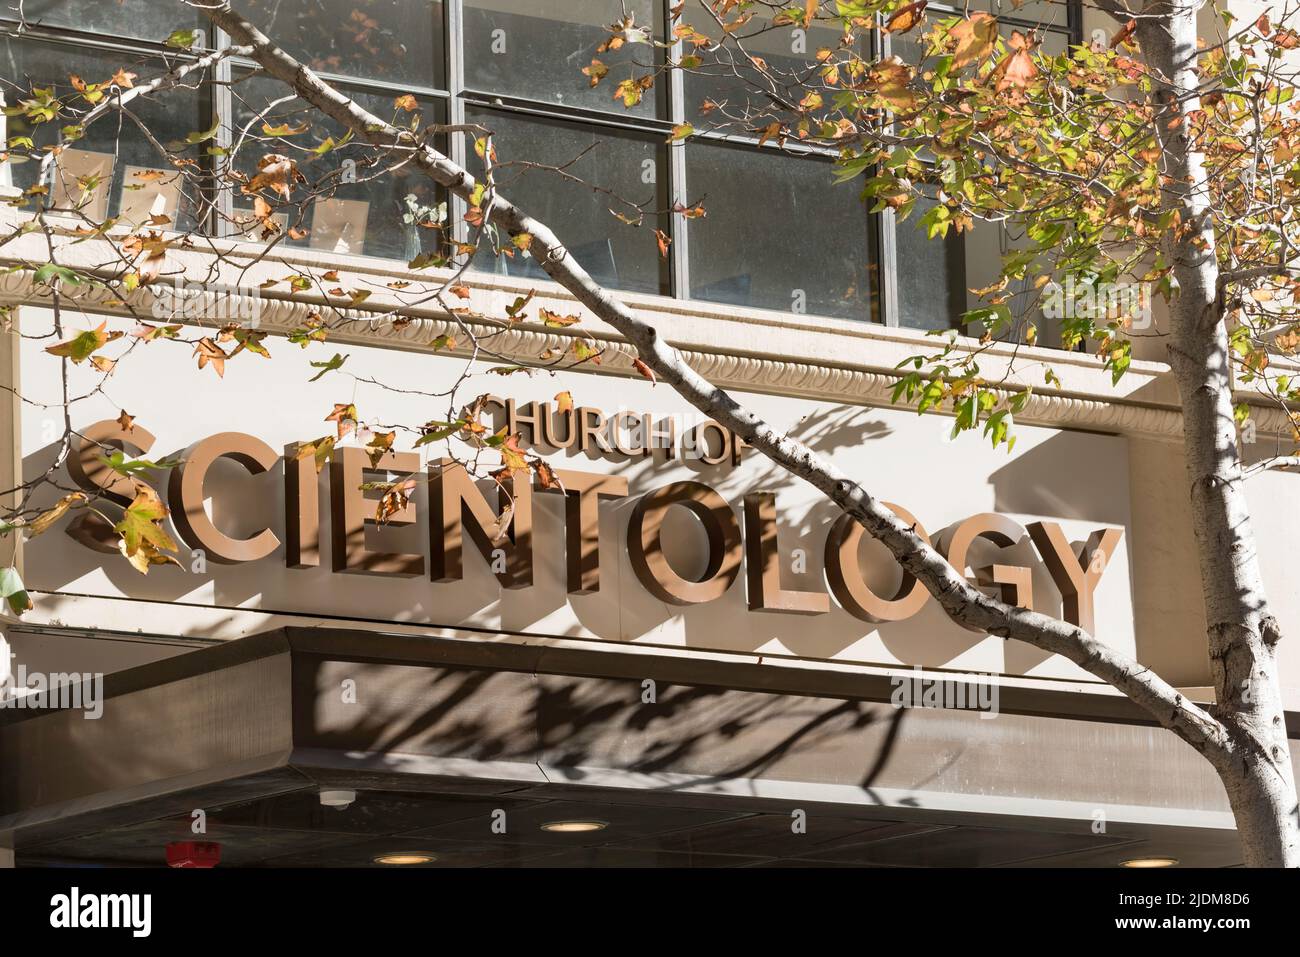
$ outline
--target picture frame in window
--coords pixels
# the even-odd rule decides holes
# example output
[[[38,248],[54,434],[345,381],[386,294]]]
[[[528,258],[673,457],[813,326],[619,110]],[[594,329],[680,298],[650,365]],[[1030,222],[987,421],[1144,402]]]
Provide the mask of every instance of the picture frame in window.
[[[115,158],[114,154],[73,148],[67,148],[60,152],[56,168],[52,170],[51,194],[54,205],[61,208],[78,209],[82,214],[98,223],[106,219]],[[79,184],[96,178],[95,185],[87,192]]]
[[[313,219],[309,242],[310,248],[338,253],[361,255],[364,251],[366,228],[369,216],[370,203],[365,200],[331,199],[317,200],[314,205]]]
[[[128,165],[124,167],[123,185],[119,206],[118,217],[122,222],[134,227],[146,225],[156,216],[165,216],[175,225],[181,204],[180,176],[172,171],[148,167]],[[159,223],[163,227],[169,224]]]

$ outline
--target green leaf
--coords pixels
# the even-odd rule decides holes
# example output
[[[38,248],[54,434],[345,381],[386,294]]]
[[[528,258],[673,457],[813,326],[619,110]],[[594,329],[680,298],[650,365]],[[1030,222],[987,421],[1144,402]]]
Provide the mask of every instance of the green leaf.
[[[192,48],[199,38],[199,32],[194,29],[174,30],[164,41],[166,46],[176,49],[185,50]]]
[[[328,372],[337,370],[342,367],[347,358],[347,356],[336,353],[330,360],[323,362],[310,361],[310,367],[322,370],[314,376],[308,381],[314,382],[320,379]]]
[[[49,284],[53,278],[58,278],[64,283],[70,285],[79,285],[82,281],[81,277],[73,270],[65,266],[52,263],[47,263],[36,269],[34,278],[37,283]]]
[[[691,123],[683,123],[673,127],[672,132],[665,142],[672,143],[679,143],[689,138],[695,133],[695,129]]]
[[[221,121],[218,119],[209,130],[198,132],[191,132],[186,137],[186,143],[192,145],[205,142],[215,137],[219,130]]]
[[[447,438],[465,426],[464,420],[458,420],[450,423],[433,421],[427,424],[425,428],[429,429],[413,444],[417,448],[433,442]]]
[[[174,468],[182,464],[182,460],[177,458],[154,461],[142,458],[128,460],[123,452],[115,449],[110,455],[105,456],[101,455],[101,460],[114,471],[124,476],[130,477],[136,473],[151,470],[166,470]]]
[[[160,521],[167,516],[168,510],[152,487],[137,482],[135,500],[124,510],[122,520],[113,527],[122,536],[128,557],[135,555],[144,544],[156,549],[176,551],[176,543],[161,526]]]
[[[12,613],[17,616],[34,606],[15,567],[0,568],[0,596],[7,604]]]
[[[1010,411],[1002,410],[992,414],[986,422],[983,432],[984,436],[990,438],[994,449],[1004,443],[1008,446],[1009,453],[1015,444],[1015,437],[1010,434],[1010,428],[1012,423]]]

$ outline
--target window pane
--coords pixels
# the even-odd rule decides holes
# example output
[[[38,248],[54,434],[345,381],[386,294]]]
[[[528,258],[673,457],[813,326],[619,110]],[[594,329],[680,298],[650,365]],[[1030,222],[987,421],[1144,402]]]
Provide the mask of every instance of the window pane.
[[[809,91],[821,91],[827,105],[818,115],[836,116],[830,105],[840,87],[828,87],[821,81],[816,60],[817,51],[822,48],[837,49],[843,34],[837,30],[815,25],[806,30],[798,25],[771,26],[771,17],[755,16],[736,34],[746,53],[765,62],[767,69],[762,72],[755,69],[732,41],[725,42],[712,51],[704,47],[686,49],[702,61],[684,76],[685,118],[695,124],[719,128],[730,125],[733,132],[746,132],[756,126],[794,115],[781,101],[798,104]],[[722,35],[714,23],[701,22],[707,18],[697,17],[691,22],[701,34],[715,38]],[[707,101],[715,106],[700,114]]]
[[[256,173],[258,160],[268,152],[289,155],[306,181],[295,184],[288,203],[266,190],[261,195],[273,204],[275,218],[289,245],[342,253],[408,261],[423,252],[436,251],[443,240],[446,218],[445,193],[417,170],[390,170],[397,159],[354,141],[319,155],[314,150],[329,137],[342,140],[342,129],[297,98],[268,107],[289,94],[283,85],[260,76],[232,84],[235,119],[231,135],[236,144],[249,121],[266,111],[265,116],[254,121],[234,160],[236,169],[248,177]],[[262,235],[251,220],[253,197],[236,192],[234,202],[237,223],[229,225],[226,232],[247,232],[252,239]],[[345,90],[359,105],[385,119],[394,119],[393,97]],[[420,101],[421,126],[443,122],[445,110],[442,100]],[[266,140],[264,126],[297,128],[307,123],[307,128],[286,138]],[[414,114],[402,111],[396,120],[409,125]]]
[[[895,224],[899,325],[919,329],[941,329],[956,328],[959,324],[959,317],[968,309],[965,276],[965,257],[962,239],[950,230],[947,238],[928,239],[919,222],[924,213],[936,203],[932,200],[919,199],[906,221]]]
[[[235,7],[245,10],[248,19],[281,46],[315,70],[351,76],[446,89],[443,0],[255,0],[246,0]]]
[[[854,184],[834,185],[829,161],[791,156],[768,150],[694,143],[686,148],[688,186],[692,202],[702,202],[708,214],[689,223],[690,296],[697,299],[846,318],[867,319],[873,313],[868,241],[868,216]]]
[[[910,34],[890,36],[891,53],[911,64],[919,64],[923,50],[920,31],[914,31]],[[1056,56],[1067,51],[1071,42],[1067,33],[1054,31],[1042,31],[1038,33],[1039,46],[1035,49],[1036,54]],[[998,29],[1004,39],[1009,39],[1014,31],[1024,32],[1024,28],[1002,23]],[[931,55],[926,67],[933,67],[937,58]],[[1025,17],[1032,21],[1034,17]]]
[[[66,118],[37,124],[21,113],[5,117],[5,132],[11,145],[16,137],[30,137],[38,149],[61,144],[65,146],[46,181],[49,205],[67,210],[76,209],[97,223],[116,215],[135,226],[160,214],[183,229],[191,229],[202,208],[203,173],[192,167],[184,177],[145,137],[133,122],[109,114],[87,128],[85,136],[65,143],[61,129],[74,123]],[[13,107],[32,97],[32,87],[51,89],[67,108],[85,112],[91,105],[75,90],[69,78],[73,74],[88,84],[105,84],[120,68],[138,74],[142,82],[165,71],[161,62],[123,55],[103,54],[65,45],[0,37],[0,84],[6,101]],[[162,95],[134,100],[131,108],[160,143],[183,142],[188,134],[212,126],[196,91],[178,88]],[[0,183],[25,189],[33,185],[40,173],[38,160],[23,161],[16,151],[0,168]]]
[[[668,231],[664,182],[666,149],[661,136],[647,137],[609,129],[593,128],[509,114],[469,110],[466,120],[491,129],[497,158],[496,184],[503,194],[551,227],[581,265],[599,282],[612,288],[652,293],[668,292],[668,260],[660,256],[653,229]],[[480,249],[476,263],[479,269],[540,279],[546,277],[532,259],[522,255],[494,258],[488,248]],[[509,166],[514,161],[564,167],[564,176],[552,170]],[[610,210],[629,217],[641,216],[636,206],[645,212],[640,227],[621,222]],[[475,156],[475,175],[482,170]]]
[[[1062,0],[1027,0],[1019,3],[1015,0],[971,0],[970,9],[988,11],[1000,18],[1007,18],[1068,31],[1069,23],[1068,5]]]
[[[606,26],[622,21],[624,6],[638,28],[649,25],[657,38],[662,39],[663,0],[465,0],[464,19],[466,86],[473,90],[552,102],[575,108],[624,112],[637,116],[666,116],[663,79],[659,79],[638,105],[626,109],[614,92],[623,80],[645,76],[662,58],[656,47],[646,42],[627,42],[619,49],[597,54],[596,48],[610,37]],[[580,71],[596,57],[610,69],[608,75],[594,88]]]
[[[173,0],[24,0],[21,6],[27,24],[58,28],[66,28],[104,36],[114,36],[151,41],[162,41],[176,30],[199,28],[204,29],[206,38],[213,35],[209,23],[191,7]],[[3,16],[17,18],[18,2],[6,3]]]

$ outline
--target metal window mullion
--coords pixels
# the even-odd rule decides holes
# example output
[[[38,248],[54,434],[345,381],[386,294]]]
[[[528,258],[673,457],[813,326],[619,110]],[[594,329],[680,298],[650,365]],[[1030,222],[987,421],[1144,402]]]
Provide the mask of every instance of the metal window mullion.
[[[683,213],[670,213],[671,221],[670,228],[672,236],[671,256],[670,295],[680,299],[690,299],[689,264],[689,222]],[[686,144],[680,144],[667,146],[669,187],[668,194],[670,205],[687,205]],[[669,70],[668,113],[672,125],[676,126],[685,122],[684,78],[679,70]],[[665,38],[673,37],[673,17],[670,3],[664,3]],[[680,59],[682,52],[682,42],[678,39],[665,53],[674,63]]]
[[[584,112],[522,97],[509,97],[468,89],[463,91],[462,98],[468,105],[495,111],[551,119],[566,123],[614,129],[640,135],[665,137],[671,130],[671,123],[667,120],[626,117],[612,113]]]
[[[0,21],[0,35],[16,40],[27,40],[75,47],[100,52],[120,53],[132,56],[149,57],[161,60],[165,57],[176,59],[196,59],[208,48],[196,48],[187,51],[168,47],[162,43],[153,43],[135,38],[110,36],[106,37],[81,32],[72,28],[34,27],[30,25],[20,32],[17,23]]]
[[[448,86],[447,117],[448,122],[452,127],[465,124],[464,77],[464,48],[462,0],[446,0],[444,5],[445,17],[445,48]],[[448,200],[448,207],[451,224],[451,237],[454,242],[463,243],[469,240],[468,226],[464,218],[468,208],[465,201],[453,193]],[[453,133],[448,136],[448,157],[461,168],[468,168],[464,134]]]
[[[447,97],[450,91],[441,87],[411,82],[395,83],[389,80],[343,74],[314,69],[313,72],[322,80],[334,86],[345,86],[353,88],[361,92],[379,95],[393,95],[409,93],[421,99],[435,99]],[[249,71],[260,69],[259,61],[246,57],[229,57],[234,65]]]
[[[893,208],[887,208],[876,215],[877,242],[879,261],[878,275],[879,279],[881,321],[884,325],[896,327],[900,325],[898,294],[898,267],[896,233],[897,223]],[[888,34],[877,29],[873,43],[880,43],[880,55],[883,59],[891,54],[891,42]]]
[[[233,98],[230,87],[233,77],[233,68],[229,58],[225,57],[214,66],[211,99],[211,107],[216,116],[209,118],[219,120],[215,143],[218,148],[227,151],[224,157],[213,158],[214,167],[218,161],[231,161],[228,152],[233,145],[233,125],[234,121]],[[233,233],[233,190],[216,183],[216,209],[218,220],[209,231],[214,235],[225,236]],[[213,43],[218,50],[228,50],[232,44],[230,38],[223,30],[216,29]]]

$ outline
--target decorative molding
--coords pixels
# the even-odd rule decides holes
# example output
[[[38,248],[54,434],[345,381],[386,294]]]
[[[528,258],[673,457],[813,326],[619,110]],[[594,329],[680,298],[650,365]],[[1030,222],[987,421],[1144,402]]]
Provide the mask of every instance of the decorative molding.
[[[433,353],[432,342],[442,334],[457,338],[459,346],[437,354],[469,357],[466,331],[504,362],[535,359],[549,350],[562,354],[576,337],[595,340],[603,350],[600,367],[586,365],[579,371],[635,377],[634,350],[609,329],[554,329],[530,322],[508,325],[484,318],[520,294],[536,290],[535,304],[573,310],[573,297],[556,285],[470,272],[461,280],[470,289],[475,318],[453,319],[435,305],[405,306],[382,286],[393,279],[429,283],[449,278],[449,273],[414,273],[400,265],[298,250],[248,260],[248,245],[213,240],[223,257],[190,249],[169,254],[168,269],[190,276],[218,277],[214,292],[188,283],[186,312],[217,316],[231,305],[230,289],[257,289],[258,329],[280,335],[303,326],[311,314],[325,311],[355,319],[354,325],[330,331],[330,341]],[[629,303],[640,312],[661,315],[665,333],[698,373],[726,388],[872,407],[889,407],[898,360],[933,348],[933,339],[910,330],[629,294]],[[1181,441],[1182,414],[1174,403],[1146,401],[1111,389],[1110,377],[1092,357],[1052,350],[990,349],[987,362],[1009,362],[1011,356],[1033,369],[1048,361],[1063,374],[1067,388],[1053,392],[1035,391],[1017,421],[1046,427],[1084,429],[1166,441]],[[279,287],[260,288],[265,281],[279,281],[296,268],[337,270],[341,286],[368,284],[376,291],[360,308],[345,308],[317,294],[291,295]],[[64,291],[63,299],[89,312],[152,318],[159,296],[148,286],[136,290],[123,301],[115,291],[98,285],[83,291]],[[0,274],[0,303],[44,305],[51,291],[36,283],[29,268]],[[111,260],[109,243],[93,241],[60,247],[60,260],[84,270]],[[1155,362],[1134,362],[1131,374],[1140,391],[1167,391],[1167,367]],[[1290,436],[1290,422],[1279,410],[1259,404],[1256,413],[1257,433]],[[221,321],[168,318],[165,308],[161,319],[211,327]],[[24,260],[6,248],[10,265],[48,260],[48,254]],[[399,309],[408,322],[396,326],[383,315]],[[806,347],[802,356],[781,348],[793,342]],[[839,361],[843,356],[863,356],[867,361]],[[248,268],[237,268],[233,258],[245,258]],[[754,348],[760,339],[772,352]]]

